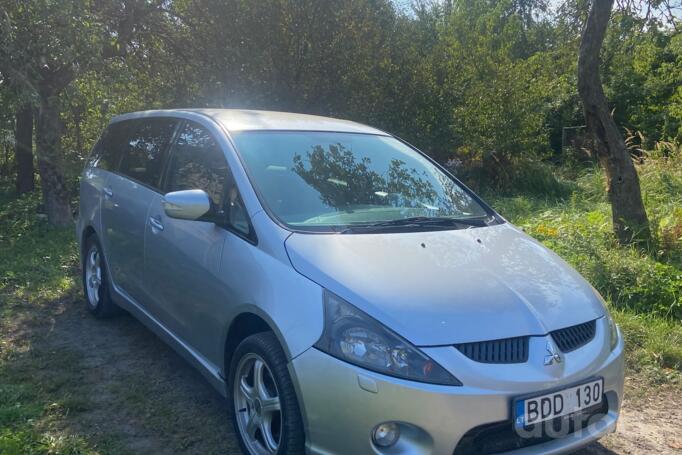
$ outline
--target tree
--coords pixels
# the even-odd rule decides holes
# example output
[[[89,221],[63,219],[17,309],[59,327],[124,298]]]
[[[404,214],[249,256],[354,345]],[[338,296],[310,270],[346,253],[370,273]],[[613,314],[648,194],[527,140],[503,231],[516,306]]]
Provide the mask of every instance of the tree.
[[[30,2],[2,0],[2,16],[0,20],[0,72],[20,84],[38,98],[38,112],[36,124],[36,149],[43,200],[49,223],[58,226],[68,226],[72,221],[70,202],[70,193],[64,170],[64,156],[61,144],[63,127],[60,116],[62,108],[60,95],[79,76],[101,64],[102,60],[122,58],[127,54],[130,43],[151,13],[160,10],[164,1],[130,0],[111,2],[92,0],[35,0]]]
[[[682,94],[682,35],[671,27],[654,26],[640,15],[614,9],[611,21],[603,46],[602,54],[603,66],[601,76],[607,98],[614,108],[613,117],[617,124],[633,132],[641,133],[643,141],[640,145],[645,149],[650,149],[660,140],[682,142],[682,118],[679,114],[679,94]],[[675,92],[679,92],[676,99]]]
[[[648,242],[651,236],[647,216],[642,199],[638,175],[622,136],[613,118],[602,86],[599,69],[600,63],[600,53],[607,29],[614,0],[592,0],[587,21],[583,30],[578,59],[578,91],[582,100],[587,127],[594,140],[597,155],[606,172],[608,196],[611,204],[614,233],[621,244],[627,244],[636,241]]]
[[[90,22],[83,17],[89,9],[86,2],[61,2],[42,0],[35,2],[4,2],[4,15],[2,25],[2,40],[0,44],[0,70],[19,86],[35,95],[38,101],[38,114],[36,120],[36,151],[44,205],[49,221],[55,225],[64,226],[71,223],[71,210],[69,202],[69,193],[64,179],[60,143],[61,138],[59,94],[75,78],[75,67],[79,61],[83,61],[83,50],[87,45],[88,26]]]
[[[12,170],[16,172],[15,186],[17,193],[21,194],[33,191],[35,187],[33,151],[33,130],[35,113],[31,97],[27,93],[21,83],[13,81],[4,74],[0,73],[0,105],[5,107],[0,113],[0,133],[3,137],[1,141],[5,146],[5,161],[2,171],[10,177],[9,147],[6,146],[10,143],[14,154]]]

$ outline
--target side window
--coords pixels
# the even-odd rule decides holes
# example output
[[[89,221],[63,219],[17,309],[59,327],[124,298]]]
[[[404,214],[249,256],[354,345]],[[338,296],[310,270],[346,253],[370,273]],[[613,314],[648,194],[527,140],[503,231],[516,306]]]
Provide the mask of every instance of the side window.
[[[86,161],[86,168],[91,167],[103,167],[97,165],[101,161],[103,149],[103,143],[106,137],[107,131],[105,131],[95,144],[92,149]]]
[[[124,150],[120,166],[120,172],[140,182],[156,188],[159,184],[167,150],[177,124],[177,120],[168,118],[155,118],[153,119],[135,120],[130,122],[125,141],[122,145]]]
[[[124,150],[123,143],[127,134],[126,132],[129,126],[129,122],[117,122],[109,126],[104,132],[92,151],[88,164],[95,167],[106,170],[113,171],[117,170],[120,159]]]
[[[228,198],[226,210],[228,223],[237,230],[248,236],[251,234],[251,227],[248,215],[238,190],[232,179],[230,177],[230,184],[227,192]]]
[[[250,222],[237,188],[233,180],[222,150],[212,136],[204,127],[192,122],[187,122],[179,134],[175,144],[172,148],[170,165],[168,170],[166,188],[167,192],[195,189],[204,190],[209,195],[216,210],[225,214],[226,220],[233,228],[247,236],[251,235]]]
[[[200,189],[206,192],[217,207],[222,207],[226,182],[229,171],[222,151],[209,132],[199,125],[189,121],[180,133],[172,151],[172,160],[168,174],[167,187],[167,192],[195,189]]]

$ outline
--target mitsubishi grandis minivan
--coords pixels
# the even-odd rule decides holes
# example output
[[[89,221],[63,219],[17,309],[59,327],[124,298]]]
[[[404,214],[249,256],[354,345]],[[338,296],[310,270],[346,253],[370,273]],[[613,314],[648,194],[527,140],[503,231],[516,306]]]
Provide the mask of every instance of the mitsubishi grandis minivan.
[[[435,161],[392,134],[354,122],[300,114],[244,110],[183,109],[128,113],[114,118],[93,149],[82,174],[77,236],[80,243],[86,304],[95,316],[106,317],[124,308],[191,362],[227,400],[234,428],[244,454],[452,455],[457,454],[553,454],[573,451],[615,430],[623,395],[623,341],[598,292],[562,259],[509,223]]]

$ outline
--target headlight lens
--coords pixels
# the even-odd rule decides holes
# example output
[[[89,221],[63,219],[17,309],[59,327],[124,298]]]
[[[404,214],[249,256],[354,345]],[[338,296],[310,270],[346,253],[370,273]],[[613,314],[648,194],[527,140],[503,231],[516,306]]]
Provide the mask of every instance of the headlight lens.
[[[610,350],[613,351],[617,345],[619,336],[619,333],[617,325],[610,314],[608,312],[606,316],[609,328],[610,336]]]
[[[619,336],[619,331],[617,326],[611,315],[608,310],[606,302],[596,289],[592,287],[593,292],[595,296],[599,301],[602,305],[604,310],[606,319],[608,323],[608,327],[610,339],[610,350],[613,351],[618,344]]]
[[[461,382],[443,368],[404,339],[331,292],[325,291],[324,295],[325,311],[325,327],[322,335],[315,347],[335,357],[364,368],[395,377],[434,384],[462,386]]]

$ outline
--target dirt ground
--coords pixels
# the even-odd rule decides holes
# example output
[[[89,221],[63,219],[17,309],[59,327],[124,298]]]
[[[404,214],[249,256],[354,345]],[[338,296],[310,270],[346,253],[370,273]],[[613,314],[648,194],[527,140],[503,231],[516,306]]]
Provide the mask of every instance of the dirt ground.
[[[63,303],[57,302],[43,314],[18,320],[11,333],[3,333],[4,342],[12,341],[26,346],[23,356],[16,359],[16,371],[24,371],[27,380],[41,382],[43,387],[55,387],[55,392],[67,397],[70,411],[58,424],[62,432],[81,435],[108,453],[181,454],[240,454],[228,417],[226,402],[198,373],[153,334],[127,314],[108,320],[96,320],[87,313],[82,300],[69,299]],[[618,432],[583,450],[579,454],[597,454],[682,453],[682,398],[678,390],[666,389],[643,393],[634,380],[628,380],[627,389],[634,398],[626,400]]]

